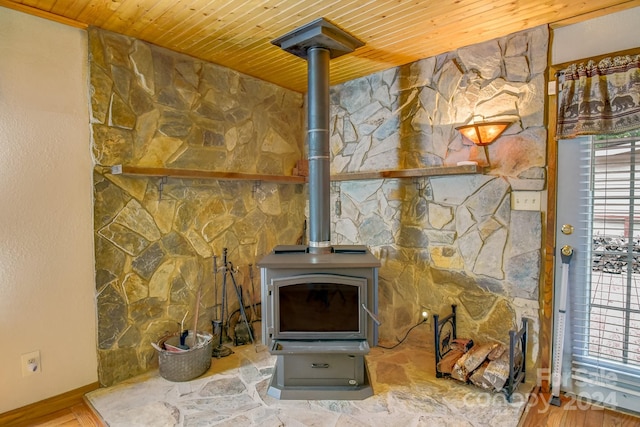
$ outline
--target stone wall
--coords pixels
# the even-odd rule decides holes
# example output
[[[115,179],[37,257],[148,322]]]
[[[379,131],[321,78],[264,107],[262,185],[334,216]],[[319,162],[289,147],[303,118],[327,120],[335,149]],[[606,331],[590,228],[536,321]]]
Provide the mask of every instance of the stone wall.
[[[508,340],[508,330],[520,324],[521,316],[532,318],[532,344],[536,355],[539,281],[541,274],[542,222],[540,212],[511,210],[510,197],[512,190],[545,190],[546,129],[544,125],[545,71],[547,62],[548,32],[544,26],[430,58],[348,82],[331,89],[332,120],[331,143],[333,173],[449,165],[471,158],[486,162],[482,152],[478,153],[454,128],[478,118],[514,121],[504,135],[488,147],[490,165],[485,174],[435,177],[415,180],[390,179],[334,183],[332,195],[336,213],[332,219],[333,242],[339,244],[368,244],[381,258],[379,303],[382,325],[380,329],[381,344],[392,344],[419,320],[420,306],[442,314],[450,312],[450,304],[458,304],[460,334],[479,339]],[[429,328],[422,328],[423,334],[430,336]]]
[[[480,155],[454,128],[475,118],[513,120],[505,135],[488,147],[490,166],[485,174],[438,177],[417,180],[399,179],[335,182],[332,186],[332,243],[337,244],[367,244],[381,258],[379,303],[381,344],[392,344],[417,322],[420,306],[443,314],[458,303],[460,334],[478,339],[505,339],[523,316],[532,318],[532,355],[537,354],[538,285],[541,273],[542,213],[511,210],[511,191],[545,189],[546,132],[543,115],[548,31],[541,27],[347,82],[331,88],[331,148],[333,173],[448,165]],[[227,246],[231,260],[248,276],[246,268],[278,244],[295,243],[303,233],[306,187],[263,183],[255,188],[252,182],[162,179],[111,175],[106,167],[116,164],[209,170],[288,174],[303,154],[304,119],[303,96],[218,66],[180,55],[116,34],[89,29],[93,152],[96,163],[94,180],[96,272],[100,382],[109,385],[150,369],[156,362],[150,343],[167,331],[174,331],[188,309],[192,314],[198,287],[204,283],[199,323],[208,330],[220,295],[213,295],[211,257]],[[414,333],[429,346],[432,331],[423,327]]]
[[[149,178],[109,174],[109,166],[119,164],[140,166],[290,175],[296,161],[302,157],[304,116],[302,95],[218,66],[158,48],[134,39],[95,29],[89,29],[92,149],[96,165],[94,176],[94,215],[98,329],[99,380],[107,386],[158,366],[151,344],[167,332],[176,332],[186,313],[185,326],[193,327],[197,289],[203,286],[198,321],[201,329],[211,331],[211,321],[219,315],[221,273],[217,275],[219,294],[214,294],[212,255],[220,256],[224,247],[228,248],[229,260],[240,269],[237,276],[246,293],[250,285],[248,267],[279,243],[294,244],[304,231],[305,185],[262,183],[256,187],[252,181],[229,181]],[[237,298],[229,291],[230,308],[238,307]]]

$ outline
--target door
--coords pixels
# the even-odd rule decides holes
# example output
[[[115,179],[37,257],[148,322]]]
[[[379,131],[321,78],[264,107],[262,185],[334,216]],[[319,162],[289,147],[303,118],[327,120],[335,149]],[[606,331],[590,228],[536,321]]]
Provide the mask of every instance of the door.
[[[581,137],[573,140],[563,140],[558,143],[558,180],[554,316],[554,325],[559,325],[561,287],[566,285],[567,298],[563,346],[554,345],[554,360],[562,353],[562,391],[610,406],[636,411],[640,406],[640,137],[608,138]],[[568,265],[568,279],[563,283],[560,250],[567,244],[574,249]],[[561,331],[554,327],[554,336],[556,340]]]

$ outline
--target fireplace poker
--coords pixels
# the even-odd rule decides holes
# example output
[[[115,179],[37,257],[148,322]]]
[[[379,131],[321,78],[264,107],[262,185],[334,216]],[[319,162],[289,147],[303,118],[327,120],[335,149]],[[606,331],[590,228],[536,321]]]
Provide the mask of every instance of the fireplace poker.
[[[217,274],[218,270],[217,265],[217,255],[213,254],[213,267],[214,295],[214,316],[215,320],[219,320],[218,313],[219,308],[218,305],[218,293]]]
[[[259,316],[257,315],[255,297],[254,275],[253,274],[253,264],[249,264],[249,273],[251,288],[251,302],[252,316],[253,314],[252,320],[254,321],[259,320]]]
[[[223,342],[224,316],[224,311],[226,299],[226,280],[227,258],[227,248],[223,248],[223,267],[222,265],[223,273],[222,290],[221,313],[221,322],[219,339],[218,346],[212,350],[212,356],[219,358],[228,356],[232,353],[231,349],[223,345],[222,340]]]
[[[247,329],[250,340],[252,344],[255,344],[254,338],[251,329],[251,327],[247,319],[246,312],[244,308],[244,304],[243,302],[241,293],[236,281],[233,271],[233,267],[231,263],[229,263],[230,268],[228,268],[229,274],[231,278],[239,304],[241,317]]]

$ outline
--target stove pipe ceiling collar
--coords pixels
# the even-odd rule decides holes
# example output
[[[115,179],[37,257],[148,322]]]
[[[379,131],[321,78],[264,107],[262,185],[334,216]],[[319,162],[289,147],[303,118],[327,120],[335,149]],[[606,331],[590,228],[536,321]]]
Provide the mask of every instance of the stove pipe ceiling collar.
[[[319,18],[272,41],[271,43],[294,55],[307,60],[308,68],[307,114],[308,120],[307,132],[309,171],[309,253],[328,253],[332,250],[330,240],[330,195],[329,108],[329,60],[351,52],[365,44],[325,19]]]

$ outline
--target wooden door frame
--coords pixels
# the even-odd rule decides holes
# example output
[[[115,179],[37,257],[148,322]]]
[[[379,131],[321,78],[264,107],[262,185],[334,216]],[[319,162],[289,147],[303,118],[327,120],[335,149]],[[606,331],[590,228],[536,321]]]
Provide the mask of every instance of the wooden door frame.
[[[547,100],[545,104],[547,123],[547,201],[546,218],[544,234],[544,266],[543,281],[540,291],[540,332],[539,336],[540,350],[540,368],[549,375],[540,375],[541,382],[541,391],[548,393],[550,389],[550,378],[552,354],[553,332],[553,300],[556,229],[557,176],[558,168],[556,132],[557,118],[557,94],[547,94]],[[605,58],[626,55],[640,55],[640,48],[625,50],[559,64],[551,64],[551,50],[549,48],[547,82],[554,84],[558,93],[557,77],[559,72],[567,68],[570,64],[585,62],[592,60],[598,61]],[[553,31],[550,31],[549,46],[552,46],[553,36]]]

